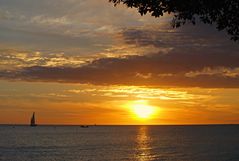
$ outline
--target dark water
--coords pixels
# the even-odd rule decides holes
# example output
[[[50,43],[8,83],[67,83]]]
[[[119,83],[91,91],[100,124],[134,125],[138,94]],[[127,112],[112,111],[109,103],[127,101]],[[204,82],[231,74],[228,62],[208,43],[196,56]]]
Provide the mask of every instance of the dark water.
[[[22,126],[0,126],[0,160],[13,161],[82,161],[88,160],[105,161],[125,160],[140,161],[156,160],[163,161],[239,161],[239,126],[236,125],[212,126],[94,126],[87,128],[81,128],[78,126],[40,126],[36,127]]]

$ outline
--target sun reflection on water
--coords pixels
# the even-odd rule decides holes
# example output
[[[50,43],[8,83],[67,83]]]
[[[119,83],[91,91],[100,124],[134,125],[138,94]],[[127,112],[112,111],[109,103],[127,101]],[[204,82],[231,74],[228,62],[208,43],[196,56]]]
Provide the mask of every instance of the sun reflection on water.
[[[148,134],[148,126],[140,126],[138,130],[137,139],[138,146],[137,147],[138,152],[137,155],[137,160],[142,161],[148,161],[153,159],[150,151],[151,151],[152,147],[151,149],[150,143],[151,139],[149,135]]]

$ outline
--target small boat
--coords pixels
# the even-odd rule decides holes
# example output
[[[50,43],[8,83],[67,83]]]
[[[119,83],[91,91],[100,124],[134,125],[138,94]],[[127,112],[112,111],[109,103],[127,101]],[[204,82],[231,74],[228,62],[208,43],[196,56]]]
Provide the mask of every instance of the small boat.
[[[88,128],[90,126],[86,125],[82,125],[79,127],[84,128]]]
[[[38,125],[35,123],[35,113],[34,111],[30,121],[30,126],[34,127]]]

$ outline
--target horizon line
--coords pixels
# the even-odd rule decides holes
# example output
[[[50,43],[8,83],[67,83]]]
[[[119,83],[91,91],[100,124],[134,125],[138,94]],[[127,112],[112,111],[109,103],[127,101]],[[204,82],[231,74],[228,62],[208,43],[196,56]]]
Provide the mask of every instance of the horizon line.
[[[239,125],[239,123],[219,123],[221,124],[217,123],[219,124],[36,124],[39,126],[80,126],[84,125],[91,126],[205,126],[222,125]],[[1,124],[0,122],[0,126],[30,126],[30,124]]]

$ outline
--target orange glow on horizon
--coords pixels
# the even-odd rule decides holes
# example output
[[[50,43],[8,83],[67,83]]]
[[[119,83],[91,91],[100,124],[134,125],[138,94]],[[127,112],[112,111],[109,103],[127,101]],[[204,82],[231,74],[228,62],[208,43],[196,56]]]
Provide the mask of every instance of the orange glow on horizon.
[[[108,86],[82,85],[44,83],[10,82],[0,81],[3,89],[1,103],[0,124],[29,124],[29,120],[33,112],[36,112],[36,118],[37,124],[52,124],[77,125],[86,124],[91,125],[95,124],[100,125],[145,125],[174,124],[225,124],[239,123],[238,114],[238,95],[239,89],[212,89],[190,88],[161,88],[129,86]],[[30,91],[22,87],[30,87]],[[16,89],[13,91],[8,91],[8,89]]]

